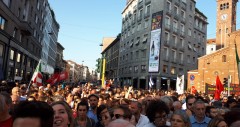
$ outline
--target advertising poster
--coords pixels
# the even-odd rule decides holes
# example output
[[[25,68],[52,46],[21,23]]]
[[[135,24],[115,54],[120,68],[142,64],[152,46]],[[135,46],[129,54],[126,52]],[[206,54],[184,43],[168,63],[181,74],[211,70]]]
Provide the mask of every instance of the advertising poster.
[[[150,50],[149,57],[149,72],[158,72],[159,70],[159,58],[160,54],[161,32],[162,16],[162,11],[160,12],[154,13],[152,16],[151,35],[150,48],[149,52]]]

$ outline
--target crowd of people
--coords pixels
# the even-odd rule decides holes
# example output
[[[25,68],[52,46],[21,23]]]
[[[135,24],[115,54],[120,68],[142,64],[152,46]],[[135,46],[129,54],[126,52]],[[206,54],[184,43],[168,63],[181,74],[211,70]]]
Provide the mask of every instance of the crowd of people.
[[[10,93],[6,90],[0,92],[0,127],[240,127],[240,99],[234,95],[230,96],[222,95],[221,100],[215,100],[213,95],[197,94],[186,93],[180,94],[174,91],[152,90],[134,90],[131,86],[119,87],[113,87],[101,88],[87,84],[74,87],[70,85],[61,84],[55,85],[46,84],[48,85],[38,86],[32,85],[29,87],[25,84],[17,84],[11,89]]]

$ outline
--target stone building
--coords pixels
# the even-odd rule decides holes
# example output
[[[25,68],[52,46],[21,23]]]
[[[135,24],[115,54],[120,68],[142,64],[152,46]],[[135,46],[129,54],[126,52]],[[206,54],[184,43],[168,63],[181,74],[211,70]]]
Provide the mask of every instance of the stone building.
[[[159,89],[175,89],[177,76],[184,75],[187,77],[187,72],[193,69],[197,69],[197,58],[206,54],[205,53],[207,24],[207,17],[199,10],[195,7],[196,3],[194,0],[128,0],[122,14],[122,28],[119,53],[119,65],[118,76],[121,85],[132,85],[136,88],[140,88],[144,89],[148,88],[148,84],[150,77],[151,77],[155,85],[152,87]],[[187,80],[185,78],[185,86]]]

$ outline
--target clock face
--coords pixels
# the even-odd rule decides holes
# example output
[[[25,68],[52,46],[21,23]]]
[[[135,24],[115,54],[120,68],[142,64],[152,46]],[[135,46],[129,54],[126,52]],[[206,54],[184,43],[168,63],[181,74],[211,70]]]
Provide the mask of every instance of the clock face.
[[[221,17],[222,20],[226,20],[227,18],[227,14],[222,14]]]

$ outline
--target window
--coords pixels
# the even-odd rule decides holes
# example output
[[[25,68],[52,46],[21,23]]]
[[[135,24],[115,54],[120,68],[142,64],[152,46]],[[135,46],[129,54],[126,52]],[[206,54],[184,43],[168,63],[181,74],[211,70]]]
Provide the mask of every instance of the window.
[[[129,69],[129,73],[132,73],[132,67],[130,65]]]
[[[222,62],[227,62],[226,59],[226,55],[223,55],[222,58]]]
[[[16,60],[18,63],[21,62],[21,54],[19,53],[17,53],[17,59]]]
[[[164,55],[166,61],[167,59],[168,61],[169,51],[168,53],[168,48],[166,47],[164,47],[164,51],[165,57]]]
[[[182,38],[180,38],[180,47],[183,48],[184,46],[184,39]]]
[[[4,30],[6,21],[3,17],[0,16],[0,29]]]
[[[196,57],[193,57],[193,64],[197,63],[196,62]]]
[[[142,17],[143,13],[143,9],[142,9],[140,10],[139,11],[138,19],[139,21]]]
[[[173,62],[176,62],[176,50],[173,50],[172,48],[172,58]]]
[[[178,7],[176,6],[174,6],[174,12],[177,16],[178,12]]]
[[[148,20],[145,20],[144,28],[146,28],[144,29],[148,28],[148,23],[149,25]]]
[[[39,11],[40,7],[39,0],[37,0],[37,8]]]
[[[167,32],[165,32],[165,39],[168,43],[169,39],[169,33]]]
[[[188,36],[191,36],[191,29],[188,29]]]
[[[177,38],[174,34],[172,37],[173,45],[176,46],[177,44]]]
[[[184,20],[185,18],[185,11],[183,10],[181,10],[181,16]]]
[[[136,51],[136,59],[138,59],[139,55],[139,51]]]
[[[180,27],[181,32],[184,33],[185,29],[185,25],[183,24],[181,24]]]
[[[183,64],[183,53],[181,52],[179,52],[179,60],[180,64]]]
[[[139,23],[137,27],[137,31],[140,31],[141,27],[141,23]]]
[[[141,65],[141,71],[144,72],[146,71],[146,65]]]
[[[135,73],[138,72],[138,66],[134,66],[134,71]]]
[[[142,52],[142,58],[146,58],[146,49],[141,50]]]
[[[14,58],[14,50],[11,49],[10,54],[10,60],[13,60]]]
[[[36,13],[35,15],[35,22],[37,25],[38,21],[38,17]]]
[[[150,15],[150,5],[147,5],[145,11],[145,15],[148,16]]]
[[[168,71],[168,66],[167,65],[163,65],[163,70],[162,71],[163,73],[167,73]]]
[[[144,34],[143,41],[143,43],[146,43],[148,38],[148,34]]]
[[[14,39],[16,37],[17,29],[15,26],[13,33],[12,37],[13,35]]]
[[[175,72],[176,68],[175,67],[171,67],[171,74],[176,74],[176,70]]]
[[[3,45],[0,44],[0,57],[3,57]]]
[[[190,63],[190,55],[187,55],[187,63]]]
[[[170,28],[170,17],[166,16],[165,20],[165,24],[167,28]]]
[[[178,27],[178,23],[175,19],[173,22],[173,31],[176,32],[177,32],[178,28],[177,30]]]
[[[171,2],[169,1],[167,1],[167,7],[168,11],[171,11]]]

